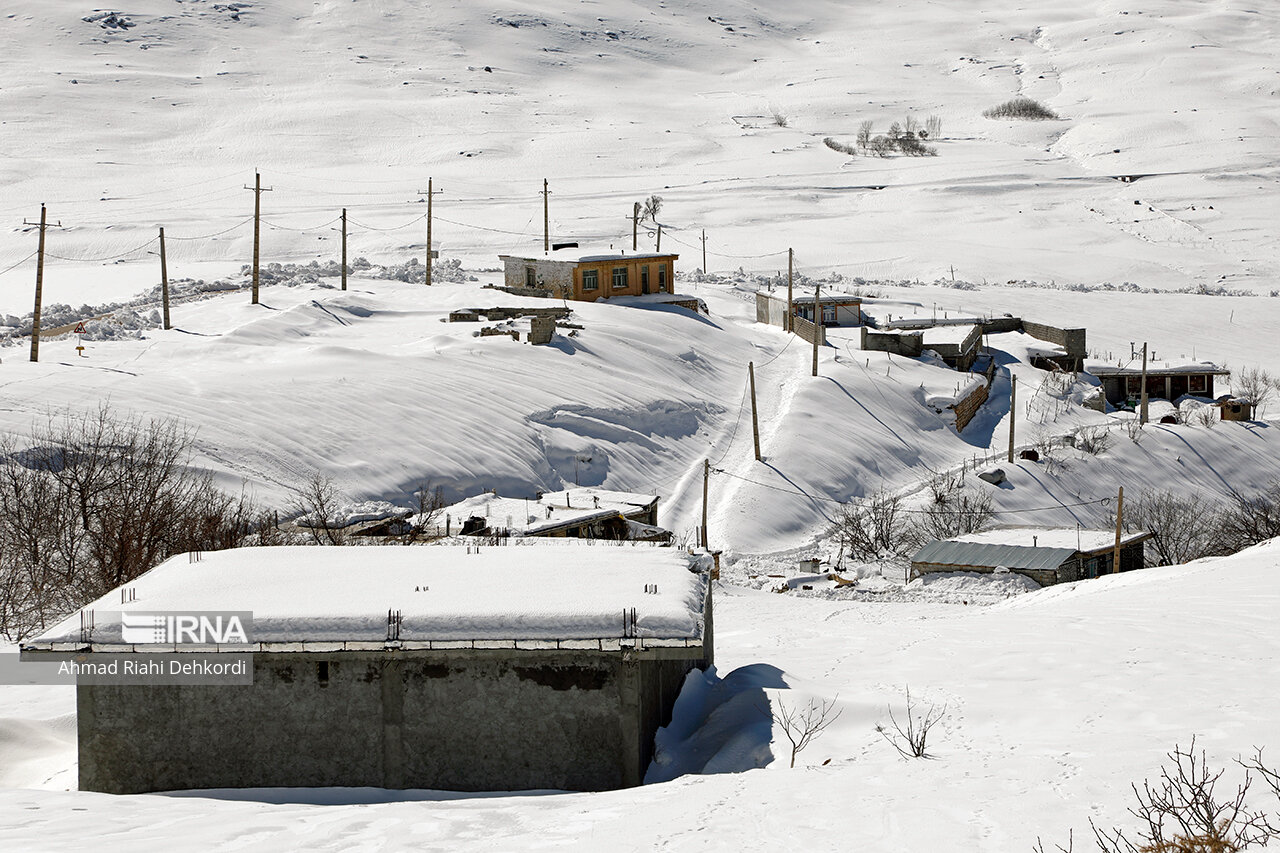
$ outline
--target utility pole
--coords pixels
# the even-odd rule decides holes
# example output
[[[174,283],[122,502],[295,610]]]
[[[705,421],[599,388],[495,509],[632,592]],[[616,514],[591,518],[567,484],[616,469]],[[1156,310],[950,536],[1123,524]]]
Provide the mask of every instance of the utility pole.
[[[544,199],[544,254],[549,254],[550,247],[549,240],[549,192],[548,181],[544,177],[544,188],[542,192]]]
[[[709,460],[704,460],[704,472],[703,493],[702,516],[701,539],[701,545],[704,549],[708,548],[707,520],[708,512],[708,488],[710,469]]]
[[[162,281],[163,328],[167,330],[171,328],[170,315],[169,285],[167,274],[167,260],[164,227],[159,227],[159,246]]]
[[[1141,388],[1140,405],[1140,424],[1145,425],[1148,421],[1147,367],[1148,347],[1147,343],[1144,343],[1142,354]]]
[[[751,397],[753,435],[755,457],[756,461],[761,461],[760,439],[759,434],[754,371],[754,366],[753,362],[749,362],[749,381]]]
[[[46,207],[42,204],[39,224],[39,233],[35,293],[32,332],[32,339],[30,353],[30,361],[38,363],[43,277],[43,267],[45,251],[45,238],[47,226]],[[24,225],[36,225],[36,223],[24,220]],[[54,227],[61,227],[59,223],[54,223]]]
[[[789,332],[794,332],[792,319],[793,315],[793,265],[794,251],[790,247],[788,250],[788,280],[787,313],[786,320],[784,328]]]
[[[1117,501],[1115,542],[1113,556],[1113,564],[1112,573],[1118,573],[1120,570],[1121,552],[1121,537],[1123,514],[1123,486],[1120,486]]]
[[[252,277],[252,304],[259,304],[260,262],[260,201],[262,192],[271,191],[271,188],[262,189],[260,179],[260,175],[255,169],[255,185],[251,187],[245,186],[245,190],[253,190],[255,194],[254,211],[254,239]]]
[[[821,322],[820,287],[815,283],[814,308],[813,337],[813,354],[812,373],[813,377],[818,377],[818,365],[819,343],[822,327]]]
[[[702,270],[705,275],[708,272],[706,258],[706,233],[704,228],[701,232],[702,256]]]
[[[347,291],[347,210],[343,208],[341,214],[341,290]]]
[[[1016,392],[1017,377],[1014,374],[1011,378],[1011,396],[1010,401],[1009,424],[1008,461],[1011,464],[1014,460],[1015,434]]]
[[[641,202],[635,202],[633,209],[633,252],[638,251],[638,224],[640,216],[641,206]]]
[[[662,224],[657,224],[656,241],[656,247],[655,251],[660,254],[661,248]]]
[[[432,204],[434,192],[433,187],[433,179],[429,177],[427,190],[425,193],[427,200],[426,225],[426,267],[424,284],[428,286],[432,286],[432,271],[433,261],[439,254],[433,250],[432,230],[433,220]],[[422,190],[418,194],[424,194]]]

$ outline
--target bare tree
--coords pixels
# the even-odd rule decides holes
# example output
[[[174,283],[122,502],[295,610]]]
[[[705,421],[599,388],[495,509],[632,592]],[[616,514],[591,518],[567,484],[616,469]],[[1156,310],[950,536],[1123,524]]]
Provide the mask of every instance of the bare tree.
[[[905,758],[932,758],[927,749],[928,738],[931,731],[945,715],[946,706],[930,705],[926,708],[919,708],[911,695],[908,687],[905,692],[906,696],[906,711],[904,721],[899,722],[890,706],[888,710],[891,728],[882,724],[876,725],[876,731]]]
[[[854,559],[871,560],[889,556],[900,556],[910,547],[907,538],[907,518],[902,505],[902,497],[881,489],[866,498],[861,503],[846,505],[839,511],[833,532],[844,550]]]
[[[440,515],[447,504],[444,498],[442,486],[433,486],[429,480],[420,483],[415,493],[417,511],[405,543],[409,545],[420,538],[427,538],[433,535],[431,528],[438,527],[437,523]]]
[[[1232,378],[1231,384],[1233,396],[1252,404],[1256,418],[1261,418],[1263,411],[1277,388],[1277,379],[1267,371],[1255,366],[1237,371]]]
[[[871,142],[872,134],[874,123],[870,120],[866,120],[860,123],[856,139],[857,146],[865,153],[869,150]]]
[[[779,698],[776,704],[776,710],[771,710],[770,715],[773,723],[781,728],[791,745],[790,767],[794,768],[797,755],[802,751],[830,725],[840,717],[842,710],[836,707],[838,700],[838,695],[835,699],[818,701],[812,698],[803,709],[788,705]]]
[[[941,129],[942,125],[941,120],[937,115],[931,115],[926,119],[925,128],[921,135],[925,138],[936,140],[941,137]]]
[[[1146,551],[1146,563],[1150,566],[1177,565],[1204,557],[1232,553],[1223,534],[1225,517],[1223,505],[1200,494],[1181,494],[1170,491],[1144,492],[1125,502],[1123,524],[1126,531],[1148,531],[1153,533],[1153,548]],[[1114,511],[1110,523],[1114,525]]]
[[[658,215],[663,203],[662,197],[654,194],[643,201],[642,218],[656,223]]]
[[[297,516],[295,523],[309,532],[315,545],[346,545],[347,535],[336,515],[341,502],[341,494],[330,478],[317,471],[302,485],[294,489],[293,509]]]
[[[1221,535],[1224,541],[1224,553],[1233,553],[1280,535],[1280,480],[1273,480],[1266,489],[1251,495],[1236,492],[1231,497],[1231,501],[1221,516]]]

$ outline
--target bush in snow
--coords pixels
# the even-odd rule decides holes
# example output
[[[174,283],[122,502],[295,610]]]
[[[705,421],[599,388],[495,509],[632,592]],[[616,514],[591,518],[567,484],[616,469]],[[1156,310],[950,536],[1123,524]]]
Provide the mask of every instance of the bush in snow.
[[[926,708],[920,707],[912,696],[908,687],[906,691],[906,708],[903,720],[898,720],[891,707],[888,710],[891,725],[877,724],[876,731],[905,758],[931,758],[927,750],[930,732],[945,715],[946,706],[930,705]]]
[[[1269,847],[1269,842],[1280,840],[1280,811],[1270,814],[1250,804],[1250,790],[1258,779],[1280,806],[1280,771],[1264,762],[1261,748],[1251,758],[1235,760],[1244,773],[1234,790],[1217,788],[1226,771],[1211,769],[1204,751],[1197,752],[1194,736],[1188,748],[1174,747],[1156,780],[1144,780],[1141,786],[1131,785],[1136,804],[1128,809],[1139,825],[1131,833],[1120,827],[1106,828],[1090,823],[1096,846],[1103,853],[1234,853],[1257,847]],[[1055,849],[1061,853],[1072,853],[1073,842],[1066,846],[1056,845]],[[1043,843],[1037,839],[1034,853],[1046,853]]]
[[[1000,118],[1011,118],[1027,120],[1051,120],[1059,118],[1058,114],[1037,101],[1024,96],[1018,96],[983,112],[984,117],[995,119]]]

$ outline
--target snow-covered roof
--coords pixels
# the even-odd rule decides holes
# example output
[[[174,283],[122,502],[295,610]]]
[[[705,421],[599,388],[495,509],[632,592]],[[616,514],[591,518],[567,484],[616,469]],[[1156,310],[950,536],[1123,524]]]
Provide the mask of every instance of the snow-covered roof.
[[[939,344],[949,344],[958,345],[962,344],[972,336],[981,332],[981,327],[975,324],[967,325],[949,325],[932,327],[924,330],[924,346]]]
[[[489,493],[482,493],[445,508],[440,515],[447,514],[458,527],[470,517],[481,517],[487,520],[486,526],[506,528],[517,534],[535,535],[573,524],[581,524],[600,519],[631,515],[646,509],[658,500],[658,496],[590,488],[576,488],[568,490],[546,493],[539,499],[506,498]]]
[[[1147,365],[1147,375],[1190,374],[1209,374],[1226,376],[1230,375],[1230,371],[1209,361],[1158,361],[1150,360]],[[1096,376],[1141,375],[1142,371],[1141,359],[1139,358],[1123,365],[1119,365],[1097,360],[1085,360],[1084,365],[1085,371]]]
[[[1087,553],[1114,547],[1115,541],[1115,530],[1095,530],[1071,528],[1037,527],[1006,527],[954,537],[953,542],[991,544],[1030,547],[1068,549]],[[1122,533],[1121,546],[1149,538],[1150,534],[1143,532]]]
[[[583,263],[635,259],[675,259],[679,257],[677,253],[635,252],[616,251],[607,248],[596,249],[565,248],[546,255],[526,255],[512,254],[499,256],[502,261],[506,259],[536,261],[559,261],[571,263]]]
[[[709,558],[692,556],[676,549],[641,546],[544,545],[495,547],[266,547],[207,552],[195,563],[185,554],[172,558],[126,585],[132,601],[121,605],[121,590],[114,590],[83,608],[94,612],[93,650],[122,651],[120,612],[252,611],[252,651],[264,643],[320,643],[319,652],[386,645],[388,634],[388,611],[400,611],[399,641],[408,649],[414,644],[495,641],[509,645],[521,641],[598,641],[626,637],[623,612],[636,609],[635,634],[645,639],[701,642],[707,581],[699,570]],[[23,646],[39,650],[81,648],[81,616],[78,612]]]

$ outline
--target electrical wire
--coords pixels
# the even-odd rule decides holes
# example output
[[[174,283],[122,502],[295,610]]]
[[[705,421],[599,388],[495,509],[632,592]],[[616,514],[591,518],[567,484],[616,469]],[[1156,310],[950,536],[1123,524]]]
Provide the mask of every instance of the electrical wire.
[[[170,235],[166,235],[166,239],[186,241],[207,239],[231,232],[239,228],[253,220],[251,216],[224,230],[210,234],[188,237],[183,237]]]
[[[59,260],[68,261],[80,261],[89,262],[113,260],[125,257],[136,253],[158,241],[158,236],[152,238],[145,243],[133,249],[120,254],[101,257],[68,257],[54,254],[46,251],[46,257],[54,258]]]
[[[388,228],[383,228],[367,225],[356,220],[348,216],[348,224],[353,224],[360,228],[371,231],[382,232],[389,232],[401,230],[427,217],[425,211],[423,214],[401,225]]]
[[[317,226],[305,228],[296,228],[277,224],[262,218],[262,222],[271,228],[275,229],[302,233],[321,230],[326,228],[336,222],[340,221],[342,217],[339,216]]]
[[[1,276],[17,268],[38,254],[38,250],[37,250],[30,253],[29,255],[3,270],[0,270],[0,276]]]

